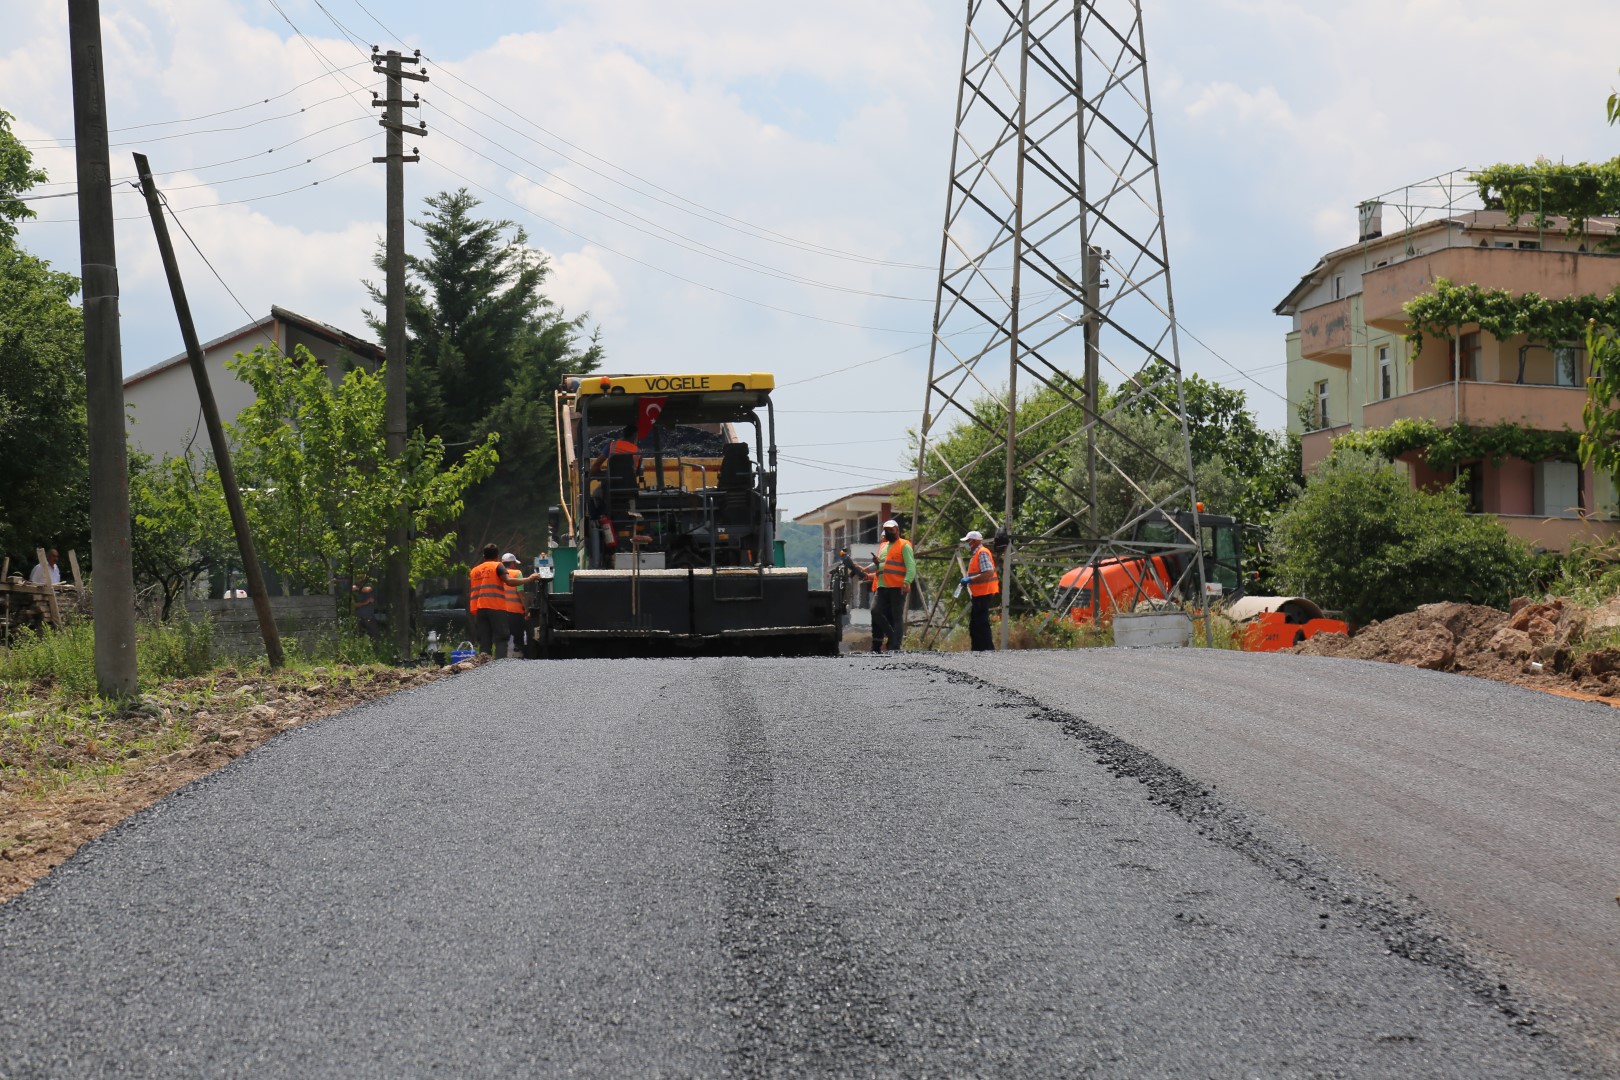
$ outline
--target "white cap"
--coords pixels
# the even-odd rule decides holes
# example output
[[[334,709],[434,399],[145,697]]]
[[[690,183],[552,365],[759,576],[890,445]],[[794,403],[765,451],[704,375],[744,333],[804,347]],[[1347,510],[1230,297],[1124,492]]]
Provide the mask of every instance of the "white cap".
[[[512,553],[507,553],[502,556],[501,561],[502,563],[511,562],[518,562],[516,555]]]
[[[982,533],[976,530],[972,530],[967,533],[961,539],[962,542],[973,541],[983,541],[983,537]]]
[[[893,519],[889,519],[882,523],[882,528],[893,528],[898,529],[899,525],[897,521]]]

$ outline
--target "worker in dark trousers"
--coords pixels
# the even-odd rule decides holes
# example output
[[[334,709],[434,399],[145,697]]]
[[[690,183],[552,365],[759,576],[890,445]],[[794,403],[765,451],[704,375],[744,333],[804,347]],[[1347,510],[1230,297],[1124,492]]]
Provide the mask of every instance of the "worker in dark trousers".
[[[969,545],[965,575],[961,579],[961,584],[967,587],[970,593],[970,611],[969,626],[971,649],[975,651],[995,651],[990,622],[990,609],[993,599],[1000,595],[999,577],[993,554],[985,545],[982,532],[974,530],[968,532],[961,540]]]
[[[877,653],[898,651],[902,645],[909,592],[918,572],[911,542],[901,536],[898,521],[891,519],[883,523],[883,540],[876,553],[873,570],[861,570],[875,589],[872,610],[872,652]]]
[[[496,544],[486,544],[482,551],[483,561],[471,569],[468,608],[478,651],[486,655],[505,656],[509,628],[509,620],[504,601],[506,576],[499,558],[500,550]]]

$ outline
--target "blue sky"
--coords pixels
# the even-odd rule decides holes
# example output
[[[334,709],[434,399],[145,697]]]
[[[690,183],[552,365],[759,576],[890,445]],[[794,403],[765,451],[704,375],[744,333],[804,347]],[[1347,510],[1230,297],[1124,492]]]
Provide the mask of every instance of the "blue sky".
[[[382,138],[365,103],[379,81],[337,22],[365,44],[395,44],[371,14],[429,57],[422,163],[407,170],[409,201],[468,182],[492,217],[513,218],[553,260],[552,296],[600,330],[613,369],[771,369],[787,387],[780,395],[784,506],[793,512],[901,472],[904,429],[917,423],[925,387],[925,347],[832,377],[821,375],[927,341],[961,42],[961,2],[825,0],[813,6],[718,0],[558,0],[447,5],[390,0],[282,0],[242,0],[102,0],[115,133],[114,176],[127,173],[130,150],[145,150],[197,243],[255,318],[275,303],[362,333],[363,279],[383,220]],[[1215,352],[1183,338],[1183,366],[1246,393],[1264,425],[1284,424],[1283,322],[1270,310],[1322,253],[1353,240],[1357,201],[1453,168],[1502,160],[1609,158],[1620,151],[1620,132],[1604,125],[1601,104],[1615,82],[1615,58],[1586,44],[1620,39],[1620,10],[1609,0],[1563,0],[1557,18],[1533,19],[1507,0],[1374,0],[1335,6],[1292,0],[1147,0],[1147,28],[1176,300],[1182,323]],[[56,184],[41,193],[72,190],[72,151],[50,141],[72,134],[64,5],[12,2],[0,8],[0,99]],[[138,195],[125,187],[117,200],[126,370],[135,370],[179,352],[178,334]],[[200,332],[208,338],[248,320],[195,254],[182,256]],[[23,243],[69,270],[78,262],[73,224],[44,219],[24,226]],[[72,198],[36,202],[43,219],[72,218]],[[269,99],[209,120],[166,124]]]

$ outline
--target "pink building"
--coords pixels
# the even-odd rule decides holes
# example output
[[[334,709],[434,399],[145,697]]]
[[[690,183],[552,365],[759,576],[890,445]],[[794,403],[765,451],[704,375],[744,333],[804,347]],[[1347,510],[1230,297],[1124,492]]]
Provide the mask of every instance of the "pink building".
[[[1506,421],[1541,430],[1582,430],[1587,360],[1583,342],[1532,342],[1522,337],[1500,341],[1475,326],[1464,326],[1455,340],[1425,339],[1419,356],[1407,340],[1406,302],[1430,290],[1437,279],[1553,298],[1609,293],[1620,285],[1620,256],[1594,248],[1616,238],[1620,219],[1593,219],[1582,236],[1566,237],[1567,220],[1554,217],[1541,228],[1526,218],[1512,225],[1502,211],[1443,211],[1423,221],[1406,206],[1395,209],[1406,219],[1399,231],[1382,234],[1383,203],[1363,206],[1363,240],[1325,255],[1274,310],[1293,321],[1287,342],[1288,397],[1298,406],[1289,426],[1301,435],[1306,472],[1327,456],[1334,438],[1349,431],[1384,427],[1401,418],[1426,418],[1443,427],[1458,423],[1484,428]],[[1569,461],[1474,461],[1443,472],[1430,468],[1417,450],[1398,459],[1418,487],[1445,485],[1463,473],[1474,511],[1495,515],[1511,532],[1543,548],[1562,550],[1575,538],[1618,533],[1615,492],[1608,479]]]

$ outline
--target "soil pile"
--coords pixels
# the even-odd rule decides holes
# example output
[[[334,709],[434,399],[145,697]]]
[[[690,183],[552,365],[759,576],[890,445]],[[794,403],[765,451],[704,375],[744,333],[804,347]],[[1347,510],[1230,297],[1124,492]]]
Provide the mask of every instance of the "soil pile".
[[[1540,689],[1620,698],[1620,648],[1608,647],[1620,631],[1620,599],[1596,610],[1557,599],[1539,604],[1520,597],[1506,612],[1483,606],[1455,603],[1435,603],[1387,620],[1370,624],[1349,637],[1337,634],[1319,635],[1292,650],[1299,654],[1373,660],[1470,675]]]

